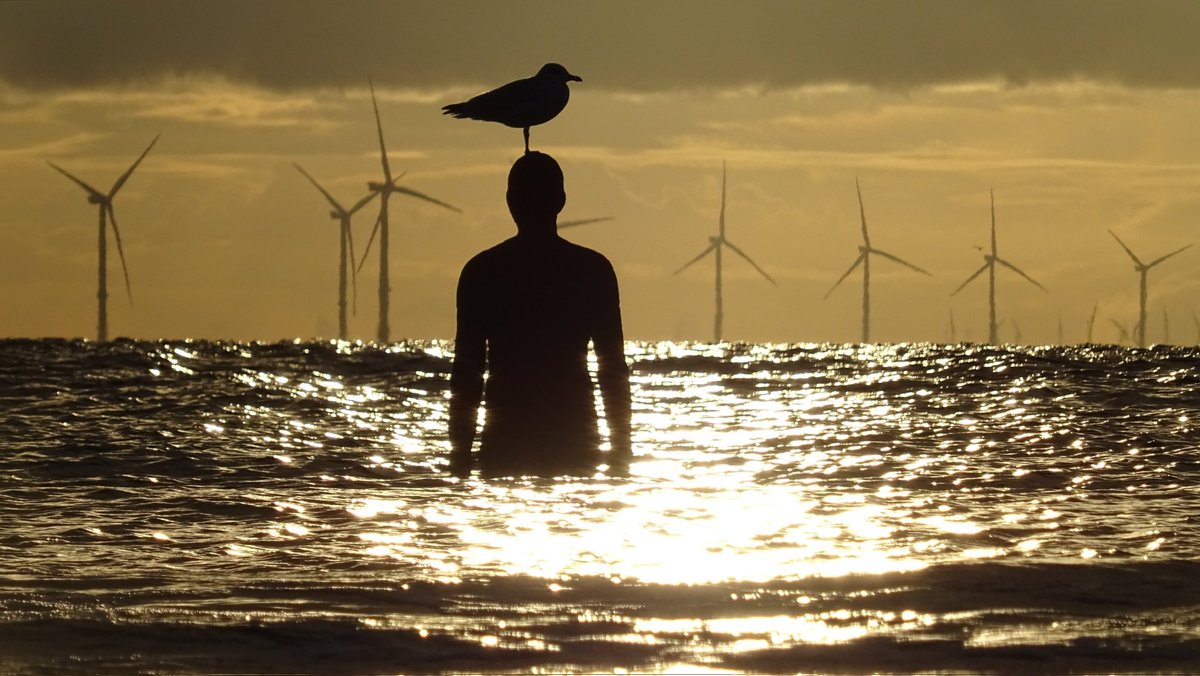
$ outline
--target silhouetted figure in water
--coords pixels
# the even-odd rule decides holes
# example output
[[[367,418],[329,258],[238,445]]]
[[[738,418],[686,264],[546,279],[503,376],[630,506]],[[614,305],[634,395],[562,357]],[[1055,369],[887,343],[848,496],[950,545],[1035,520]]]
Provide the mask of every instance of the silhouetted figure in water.
[[[602,462],[621,469],[631,457],[629,375],[624,353],[617,281],[611,264],[603,255],[558,237],[556,220],[566,200],[561,169],[551,156],[532,151],[516,161],[509,173],[507,201],[519,234],[471,258],[461,273],[457,295],[457,331],[452,375],[449,432],[452,448],[452,468],[460,474],[470,469],[478,408],[482,398],[486,412],[478,458],[485,475],[588,472]],[[601,441],[587,356],[590,341],[598,359],[598,377],[612,449],[606,461],[599,447]],[[484,368],[489,372],[484,392]]]

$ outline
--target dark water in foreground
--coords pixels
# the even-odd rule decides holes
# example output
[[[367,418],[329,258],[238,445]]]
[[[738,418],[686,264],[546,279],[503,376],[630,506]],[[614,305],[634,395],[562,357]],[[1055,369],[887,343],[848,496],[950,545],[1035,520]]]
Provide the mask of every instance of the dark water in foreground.
[[[629,478],[450,480],[442,473],[449,359],[445,343],[408,343],[387,351],[357,344],[11,341],[0,341],[0,672],[55,673],[588,671],[715,672],[842,672],[985,671],[1015,673],[1190,671],[1200,668],[1200,352],[1191,348],[993,348],[936,345],[835,346],[632,344],[636,462]]]

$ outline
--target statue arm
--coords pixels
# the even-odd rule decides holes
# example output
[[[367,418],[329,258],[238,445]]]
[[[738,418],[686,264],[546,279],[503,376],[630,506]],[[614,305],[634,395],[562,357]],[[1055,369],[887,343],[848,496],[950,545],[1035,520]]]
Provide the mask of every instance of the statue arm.
[[[598,379],[608,427],[614,463],[621,464],[628,463],[632,457],[631,430],[631,398],[628,366],[624,352],[624,342],[617,281],[611,265],[605,265],[599,303],[598,325],[593,337],[593,343],[598,363]]]
[[[451,470],[470,469],[472,447],[476,433],[478,410],[482,399],[483,379],[486,360],[486,341],[481,310],[480,287],[474,283],[469,264],[460,277],[457,295],[457,324],[451,380],[451,392],[449,416],[449,438],[451,446]]]

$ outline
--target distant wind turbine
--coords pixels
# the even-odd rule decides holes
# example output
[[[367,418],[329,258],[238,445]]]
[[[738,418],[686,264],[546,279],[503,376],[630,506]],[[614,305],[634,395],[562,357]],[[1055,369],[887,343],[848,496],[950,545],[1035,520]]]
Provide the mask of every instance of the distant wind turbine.
[[[1119,332],[1118,343],[1120,345],[1124,345],[1128,342],[1129,336],[1129,330],[1127,325],[1114,319],[1110,318],[1110,321]]]
[[[354,248],[350,225],[352,215],[369,203],[378,193],[370,192],[348,209],[343,208],[316,180],[297,163],[293,163],[297,170],[306,177],[327,200],[333,209],[330,213],[331,218],[339,221],[340,227],[339,278],[338,306],[339,320],[339,340],[346,340],[348,334],[347,327],[347,270],[348,266],[353,285],[354,305],[356,311],[357,288],[354,264]]]
[[[88,202],[98,205],[99,217],[98,242],[98,310],[97,341],[103,342],[108,340],[107,309],[107,255],[106,222],[111,223],[122,267],[127,296],[132,306],[131,287],[120,234],[112,201],[117,193],[158,140],[157,134],[140,156],[116,181],[107,193],[101,192],[52,162],[47,162],[50,166],[84,189],[88,194]]]
[[[1098,308],[1098,303],[1095,303],[1089,320],[1087,326],[1087,343],[1090,344],[1093,342],[1093,330]]]
[[[1192,315],[1193,322],[1195,327],[1197,336],[1196,338],[1197,344],[1200,344],[1200,319],[1197,315],[1194,309]]]
[[[769,275],[743,251],[725,237],[726,177],[725,164],[723,161],[722,170],[722,192],[718,235],[709,237],[710,244],[698,255],[676,270],[673,274],[678,274],[711,253],[715,253],[715,301],[714,342],[722,341],[723,315],[722,276],[722,248],[727,247],[745,260],[760,274],[774,285],[777,285],[774,279]]]
[[[1163,262],[1169,258],[1191,247],[1192,243],[1187,245],[1147,263],[1143,263],[1113,231],[1108,231],[1134,262],[1134,269],[1140,274],[1139,295],[1139,318],[1135,330],[1135,339],[1138,347],[1145,348],[1146,322],[1147,284],[1148,271],[1153,267]]]
[[[949,344],[957,344],[957,331],[953,309],[949,308]]]
[[[887,252],[871,246],[865,216],[865,210],[858,180],[856,177],[856,188],[860,210],[861,230],[864,243],[858,247],[859,256],[850,267],[835,283],[825,295],[826,300],[834,290],[861,264],[863,272],[862,321],[861,343],[868,343],[870,339],[870,255],[875,254],[899,263],[915,271],[929,276],[930,273]]]
[[[405,175],[393,176],[390,169],[373,83],[369,81],[379,140],[383,173],[383,182],[370,181],[367,185],[369,190],[380,195],[380,211],[358,268],[361,269],[376,235],[379,235],[380,263],[379,286],[379,314],[377,339],[381,344],[390,341],[389,313],[390,287],[388,260],[389,242],[388,200],[392,193],[400,193],[415,197],[459,213],[461,209],[406,187],[399,186],[398,181]]]
[[[1048,293],[1045,287],[1010,262],[999,257],[997,251],[996,224],[995,218],[994,195],[994,190],[991,194],[991,254],[984,254],[984,265],[964,281],[950,296],[956,295],[972,281],[986,270],[989,274],[989,343],[994,344],[998,342],[998,325],[996,319],[995,281],[995,272],[997,263],[1012,270],[1043,291]]]
[[[609,216],[604,217],[598,217],[582,219],[578,219],[563,221],[557,223],[557,228],[562,229],[575,227],[612,220],[615,217]]]

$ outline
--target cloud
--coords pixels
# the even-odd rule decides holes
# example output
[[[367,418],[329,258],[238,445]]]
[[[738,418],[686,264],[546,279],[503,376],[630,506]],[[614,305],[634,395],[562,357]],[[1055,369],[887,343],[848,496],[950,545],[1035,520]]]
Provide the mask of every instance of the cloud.
[[[477,0],[450,3],[379,0],[333,3],[322,0],[203,0],[165,3],[152,0],[91,0],[76,2],[0,3],[0,78],[27,88],[61,88],[189,74],[217,75],[278,89],[359,86],[369,73],[380,83],[419,89],[497,84],[533,71],[544,61],[559,60],[584,76],[586,87],[629,92],[757,86],[780,88],[836,82],[900,89],[931,84],[996,80],[1015,85],[1049,81],[1093,80],[1139,87],[1186,88],[1200,87],[1200,46],[1192,32],[1200,20],[1200,3],[1178,0],[1144,3],[1104,0],[887,1],[731,2],[712,0],[614,0],[602,3],[565,3],[536,0],[502,3]]]

